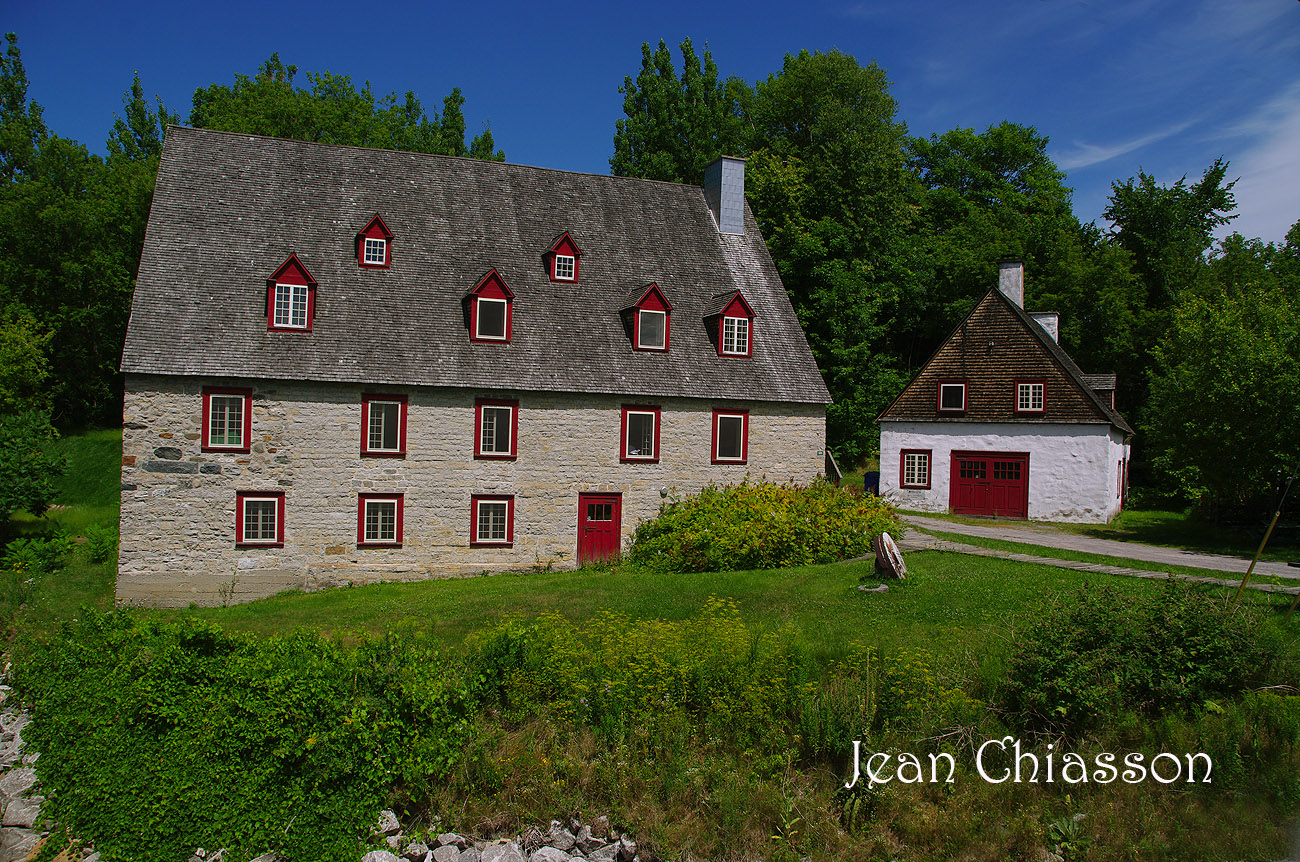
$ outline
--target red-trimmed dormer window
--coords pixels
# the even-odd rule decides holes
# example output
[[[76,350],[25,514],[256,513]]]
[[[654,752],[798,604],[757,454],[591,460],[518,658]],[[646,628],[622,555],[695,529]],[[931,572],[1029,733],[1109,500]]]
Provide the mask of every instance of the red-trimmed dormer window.
[[[579,273],[579,260],[582,253],[567,231],[552,243],[547,253],[549,274],[552,281],[563,282],[577,282]]]
[[[717,310],[711,316],[717,319],[716,337],[718,354],[722,356],[739,357],[752,355],[754,332],[754,311],[739,290],[713,297],[718,303]]]
[[[295,253],[291,255],[267,280],[267,300],[268,331],[311,332],[317,283]]]
[[[464,300],[468,305],[468,317],[471,341],[478,343],[509,343],[512,332],[512,301],[515,296],[495,269],[491,269],[476,284]]]
[[[667,351],[669,346],[671,305],[656,284],[652,283],[634,293],[628,298],[632,301],[624,310],[630,327],[633,349],[641,351]]]
[[[357,234],[356,249],[359,266],[369,268],[387,268],[391,267],[393,235],[379,214],[376,214],[364,228]]]

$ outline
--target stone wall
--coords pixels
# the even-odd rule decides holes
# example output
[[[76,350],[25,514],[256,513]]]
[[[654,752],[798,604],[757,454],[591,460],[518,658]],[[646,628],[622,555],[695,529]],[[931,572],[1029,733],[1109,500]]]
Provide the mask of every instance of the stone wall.
[[[408,397],[406,455],[401,458],[360,457],[361,398],[372,386],[127,375],[124,409],[121,529],[117,602],[174,606],[247,601],[286,589],[387,580],[410,580],[541,566],[575,566],[578,492],[616,492],[622,495],[621,531],[625,541],[639,522],[657,512],[664,497],[689,494],[710,483],[730,484],[745,478],[808,482],[823,470],[824,410],[821,405],[636,398],[615,396],[429,388],[393,391]],[[248,454],[200,451],[203,386],[244,386],[252,388],[252,448]],[[284,546],[277,548],[235,547],[236,492],[270,490],[285,492]],[[475,398],[519,399],[517,461],[476,460],[473,456]],[[358,494],[369,491],[404,494],[403,545],[399,548],[357,547]],[[620,463],[620,417],[623,404],[654,404],[662,408],[659,463]],[[510,548],[469,547],[471,494],[515,495],[514,542]],[[749,409],[748,464],[711,465],[712,409]]]
[[[1128,447],[1119,431],[1105,424],[1073,424],[886,421],[881,423],[880,491],[903,509],[944,513],[949,510],[952,451],[1029,452],[1028,518],[1034,520],[1105,523],[1120,510],[1118,462],[1127,459]],[[900,488],[902,449],[932,450],[930,489]]]

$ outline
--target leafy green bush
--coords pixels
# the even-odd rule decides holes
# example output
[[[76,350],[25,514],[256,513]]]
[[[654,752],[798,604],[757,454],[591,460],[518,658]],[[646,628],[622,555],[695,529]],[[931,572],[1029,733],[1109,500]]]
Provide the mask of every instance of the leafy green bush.
[[[87,546],[90,563],[101,564],[116,558],[118,547],[118,532],[115,526],[111,527],[98,524],[91,524],[86,529]]]
[[[808,486],[747,483],[723,488],[708,486],[697,495],[667,504],[656,518],[637,526],[628,556],[632,562],[663,571],[692,572],[777,568],[830,562],[870,552],[873,538],[886,530],[897,536],[902,532],[893,510],[877,498],[856,496],[821,479]]]
[[[1230,604],[1220,596],[1170,581],[1160,590],[1124,595],[1113,589],[1083,590],[1055,604],[1018,639],[999,698],[1003,706],[1020,724],[1037,729],[1082,729],[1100,726],[1105,718],[1127,711],[1156,716],[1161,710],[1188,711],[1215,697],[1240,693],[1264,680],[1279,654],[1278,644],[1262,630],[1262,616],[1248,607]]]
[[[396,787],[416,790],[457,765],[475,708],[462,666],[411,636],[390,635],[349,649],[310,633],[259,639],[188,619],[176,624],[143,623],[127,615],[85,611],[46,643],[33,645],[18,667],[17,685],[37,717],[27,740],[43,753],[37,764],[48,811],[65,827],[94,841],[107,860],[176,860],[197,846],[227,847],[236,858],[249,858],[274,848],[282,860],[355,860],[378,810]]]
[[[712,598],[700,614],[685,621],[635,620],[606,610],[580,626],[550,612],[529,623],[515,618],[476,637],[470,663],[480,671],[510,719],[520,719],[543,710],[562,720],[592,727],[608,739],[619,739],[634,729],[682,719],[705,736],[762,747],[775,731],[785,745],[784,730],[811,666],[786,632],[759,632],[744,624],[733,602]]]
[[[72,545],[71,539],[59,532],[48,537],[20,538],[12,540],[5,548],[3,556],[0,560],[0,612],[6,620],[10,619],[20,607],[29,600],[39,579],[63,567],[65,557]]]

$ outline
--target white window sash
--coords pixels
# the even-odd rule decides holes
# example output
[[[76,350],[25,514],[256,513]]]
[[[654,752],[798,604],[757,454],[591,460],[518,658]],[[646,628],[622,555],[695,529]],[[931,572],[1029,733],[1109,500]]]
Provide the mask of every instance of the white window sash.
[[[507,339],[508,304],[506,300],[480,297],[477,301],[478,305],[475,324],[475,337],[480,339],[503,340]],[[485,304],[499,305],[501,309],[500,316],[500,333],[485,333],[483,327]]]
[[[657,457],[655,442],[655,434],[658,416],[652,411],[627,411],[627,416],[624,449],[625,457],[630,458],[653,460]],[[633,417],[647,417],[649,421],[643,440],[637,441],[634,447],[633,430]],[[634,448],[638,451],[634,452]]]
[[[562,280],[571,281],[575,279],[576,265],[576,260],[575,256],[569,255],[557,255],[555,257],[555,276],[557,280]]]
[[[243,448],[243,439],[245,397],[238,395],[214,395],[209,395],[209,447],[222,448]]]
[[[275,303],[274,316],[275,326],[280,327],[306,329],[307,322],[308,286],[293,284],[275,284]]]
[[[363,259],[365,263],[381,265],[386,262],[386,240],[366,237],[364,241]]]
[[[722,353],[727,354],[748,354],[748,326],[749,322],[747,318],[724,317],[723,322],[723,342]]]
[[[364,517],[365,521],[364,536],[365,542],[369,543],[396,542],[397,500],[388,499],[380,500],[366,500]]]
[[[508,540],[508,501],[480,500],[476,502],[476,541],[483,542],[503,542]]]
[[[401,452],[401,407],[400,402],[372,400],[368,402],[368,423],[367,452]],[[388,421],[389,407],[392,411],[392,418],[394,445],[388,448],[383,445],[385,432],[389,430]]]
[[[272,544],[278,542],[279,499],[274,497],[243,497],[241,501],[242,509],[242,531],[241,544]]]
[[[508,454],[512,451],[513,407],[501,405],[484,405],[479,408],[481,412],[480,425],[479,454],[496,455]],[[498,447],[498,440],[504,434],[504,447]]]
[[[646,310],[639,310],[638,333],[638,348],[647,349],[664,349],[666,345],[667,319],[667,313],[662,311]],[[646,321],[650,318],[656,318],[660,321],[658,333],[659,337],[658,342],[651,342],[646,339]]]
[[[716,422],[715,459],[721,461],[740,461],[744,459],[744,450],[746,418],[742,415],[730,414],[719,414]],[[730,441],[731,436],[735,437],[735,454],[723,454],[723,448],[724,440]],[[735,432],[724,432],[724,426],[730,425],[734,423]]]

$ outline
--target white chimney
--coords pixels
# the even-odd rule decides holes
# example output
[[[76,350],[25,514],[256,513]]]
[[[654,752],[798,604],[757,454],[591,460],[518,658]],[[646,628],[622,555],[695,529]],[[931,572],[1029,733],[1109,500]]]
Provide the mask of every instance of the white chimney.
[[[999,277],[998,287],[1001,292],[1016,305],[1023,308],[1024,304],[1024,273],[1023,262],[1019,259],[998,261]]]
[[[1050,311],[1046,312],[1033,312],[1029,315],[1049,334],[1053,341],[1059,342],[1059,315],[1057,312]]]
[[[724,156],[711,163],[706,169],[703,187],[707,203],[714,217],[721,234],[744,235],[744,181],[745,159]]]

